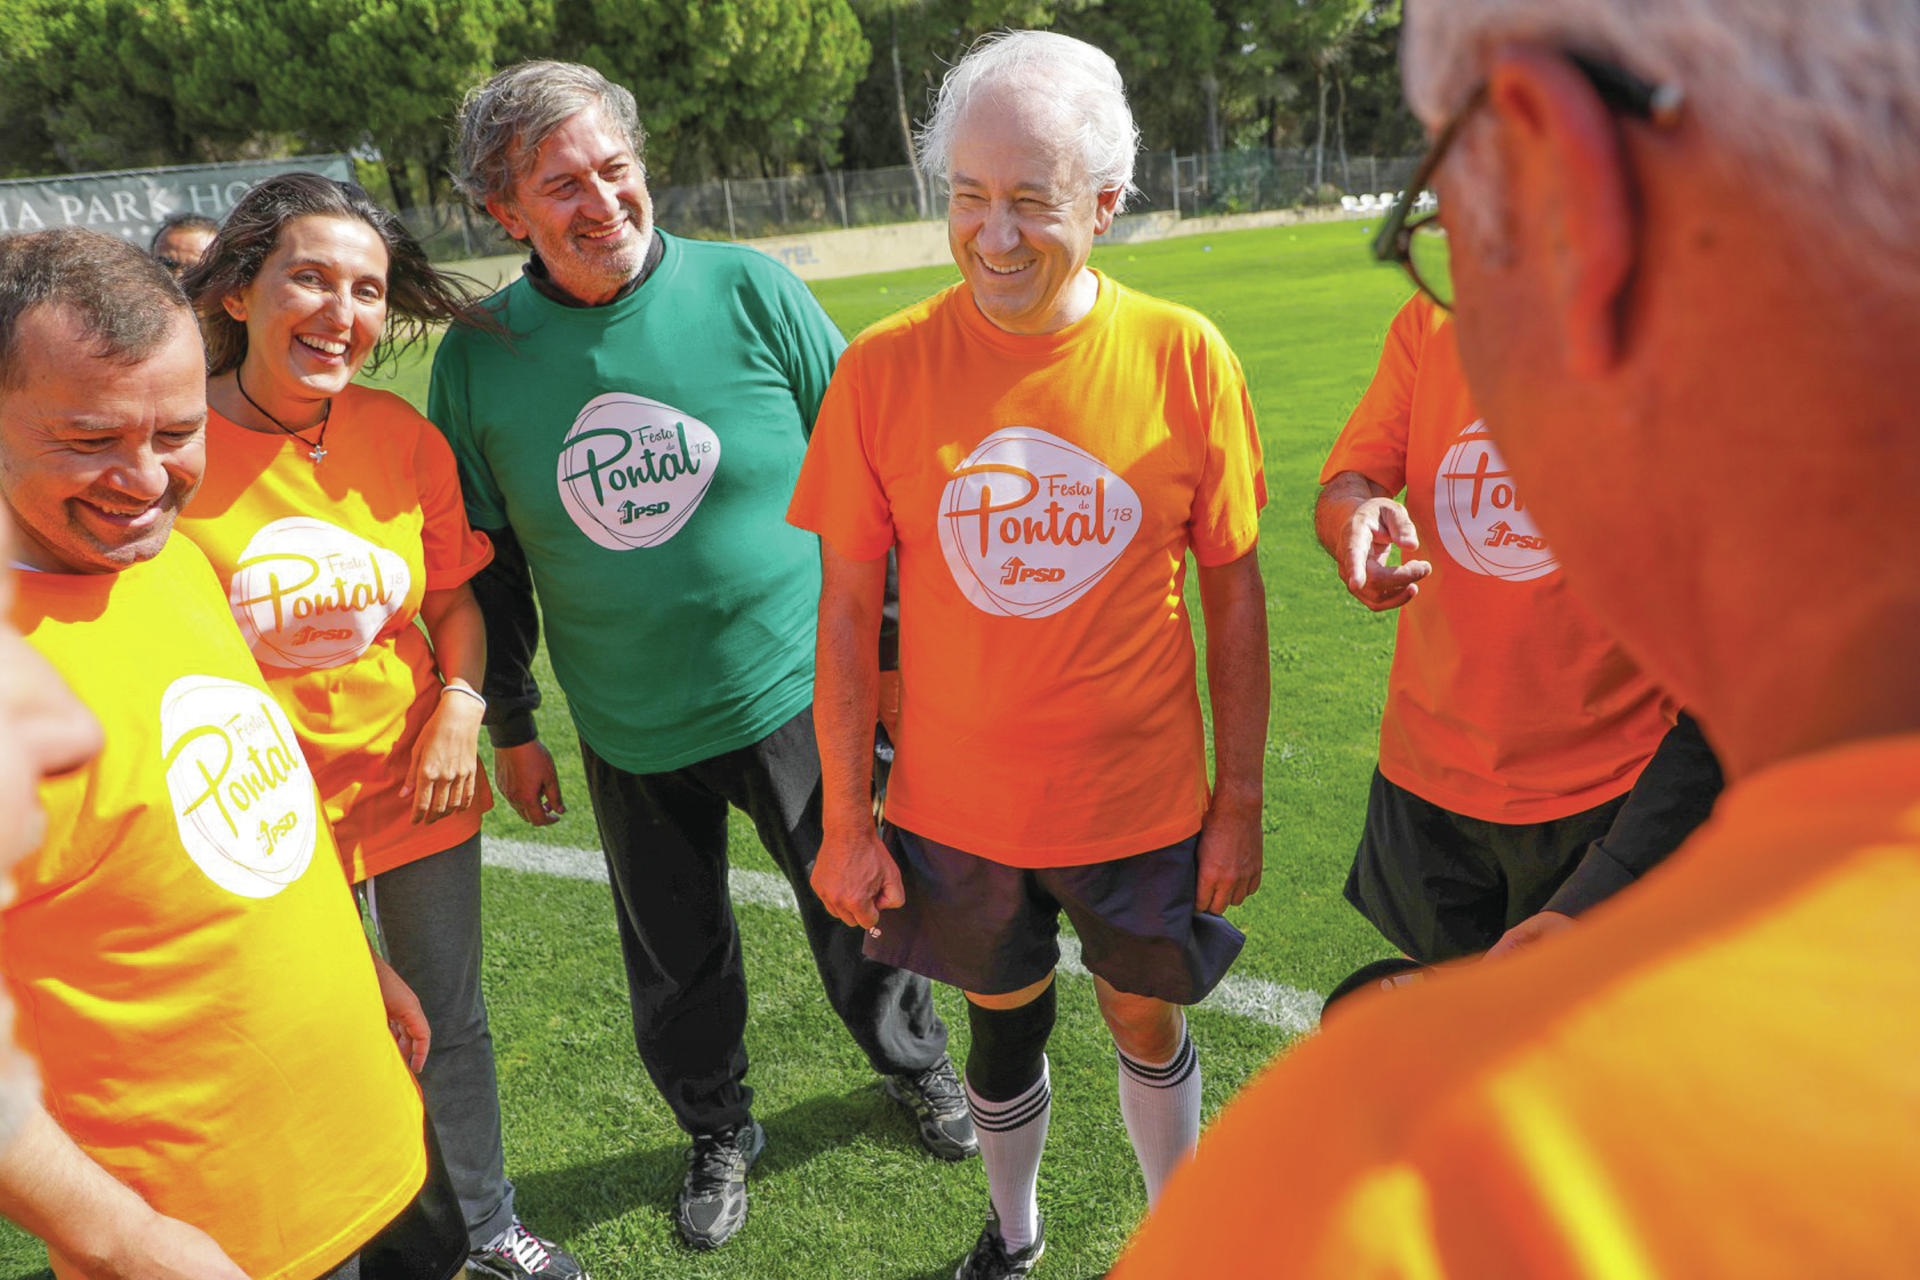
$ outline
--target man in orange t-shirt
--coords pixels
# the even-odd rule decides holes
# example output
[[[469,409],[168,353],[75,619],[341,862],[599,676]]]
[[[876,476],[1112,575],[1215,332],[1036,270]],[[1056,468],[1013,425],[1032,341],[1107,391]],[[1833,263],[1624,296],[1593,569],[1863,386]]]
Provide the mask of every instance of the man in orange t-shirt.
[[[1559,927],[1645,871],[1703,821],[1719,788],[1718,765],[1688,720],[1654,761],[1670,726],[1661,692],[1567,588],[1559,562],[1468,393],[1447,315],[1418,293],[1394,317],[1375,377],[1323,466],[1315,529],[1350,592],[1372,610],[1402,609],[1366,823],[1344,892],[1351,903],[1405,954],[1425,965],[1475,954]],[[1644,769],[1647,781],[1631,814],[1623,808]],[[1388,565],[1393,549],[1427,558]]]
[[[17,1008],[17,1037],[41,1065],[48,1099],[0,1160],[0,1212],[46,1240],[56,1273],[306,1280],[347,1267],[353,1276],[445,1280],[465,1261],[465,1241],[443,1172],[434,1165],[417,1090],[385,1024],[390,1019],[417,1069],[429,1035],[410,992],[370,955],[308,770],[286,717],[263,685],[207,561],[187,539],[168,537],[204,466],[204,353],[189,309],[162,268],[120,241],[76,229],[0,241],[0,492],[19,526],[16,622],[28,641],[106,724],[105,745],[90,763],[43,784],[44,841],[15,871],[16,896],[4,913],[4,974]]]
[[[844,354],[823,404],[788,518],[823,535],[816,716],[825,781],[825,839],[812,882],[837,917],[870,929],[868,955],[962,988],[973,1032],[965,1078],[992,1200],[988,1224],[957,1274],[964,1280],[1026,1276],[1044,1247],[1035,1189],[1051,1104],[1044,1048],[1053,1024],[1059,912],[1071,918],[1118,1050],[1121,1111],[1152,1200],[1197,1138],[1201,1074],[1180,1006],[1200,1001],[1234,960],[1244,939],[1218,915],[1257,888],[1267,683],[1264,598],[1255,548],[1264,489],[1259,442],[1239,365],[1217,331],[1197,314],[1129,291],[1085,265],[1129,187],[1134,133],[1117,69],[1104,53],[1064,36],[1026,31],[981,45],[948,75],[929,131],[928,166],[951,187],[949,241],[966,282],[867,331]],[[873,655],[889,549],[898,551],[901,695],[884,846],[865,796],[878,682]],[[1198,564],[1218,767],[1210,794],[1192,635],[1181,592],[1189,550]]]
[[[1453,970],[1392,997],[1368,997],[1230,1104],[1114,1274],[1116,1280],[1219,1274],[1255,1277],[1912,1277],[1920,1226],[1920,963],[1920,675],[1909,641],[1920,621],[1920,578],[1900,551],[1882,552],[1880,497],[1920,490],[1910,366],[1920,343],[1920,261],[1908,215],[1920,198],[1919,8],[1877,0],[1703,5],[1647,0],[1423,0],[1407,7],[1405,79],[1413,104],[1439,137],[1413,189],[1435,178],[1451,253],[1445,275],[1387,219],[1381,243],[1455,304],[1463,368],[1579,594],[1603,624],[1707,726],[1730,781],[1710,821],[1651,877],[1511,962]]]

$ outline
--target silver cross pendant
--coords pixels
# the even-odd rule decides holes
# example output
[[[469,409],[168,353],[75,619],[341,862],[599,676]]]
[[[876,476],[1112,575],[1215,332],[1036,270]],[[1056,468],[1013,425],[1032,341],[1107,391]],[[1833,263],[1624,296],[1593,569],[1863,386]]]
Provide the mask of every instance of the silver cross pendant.
[[[322,447],[315,446],[310,452],[310,456],[313,462],[317,464],[323,460],[328,452]]]

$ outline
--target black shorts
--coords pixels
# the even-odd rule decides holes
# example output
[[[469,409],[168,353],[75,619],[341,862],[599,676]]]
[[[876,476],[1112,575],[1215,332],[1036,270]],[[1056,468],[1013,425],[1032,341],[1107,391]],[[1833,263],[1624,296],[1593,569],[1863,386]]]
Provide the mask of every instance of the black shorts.
[[[1345,897],[1392,943],[1421,964],[1432,964],[1486,951],[1512,926],[1542,910],[1594,841],[1606,835],[1627,794],[1559,820],[1527,824],[1502,824],[1464,816],[1434,804],[1389,781],[1376,769],[1372,780],[1365,826],[1345,888]]]
[[[1184,1005],[1200,1002],[1224,976],[1244,945],[1244,935],[1222,917],[1195,911],[1198,835],[1162,849],[1089,865],[1050,869],[1013,868],[889,826],[882,834],[904,878],[905,905],[883,912],[864,946],[868,957],[980,995],[1009,994],[1039,982],[1059,964],[1059,913],[1064,910],[1080,940],[1085,966],[1118,990]]]

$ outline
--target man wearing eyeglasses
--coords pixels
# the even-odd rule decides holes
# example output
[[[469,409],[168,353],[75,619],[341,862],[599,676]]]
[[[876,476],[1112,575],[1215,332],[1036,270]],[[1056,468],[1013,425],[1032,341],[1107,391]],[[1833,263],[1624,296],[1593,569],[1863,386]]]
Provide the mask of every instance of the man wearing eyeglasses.
[[[1402,610],[1366,821],[1345,889],[1348,900],[1402,952],[1423,965],[1517,947],[1561,928],[1658,862],[1704,818],[1719,787],[1717,765],[1690,718],[1664,752],[1669,703],[1617,641],[1569,591],[1556,550],[1540,532],[1526,497],[1468,392],[1446,310],[1423,289],[1402,308],[1390,327],[1377,374],[1324,464],[1315,530],[1347,589],[1371,610]],[[1446,277],[1438,254],[1416,263],[1431,288]],[[1638,779],[1645,783],[1633,812],[1624,810]]]
[[[1920,484],[1909,366],[1920,341],[1920,253],[1910,232],[1920,173],[1920,10],[1908,0],[1504,0],[1425,0],[1408,6],[1405,75],[1411,101],[1447,146],[1431,168],[1447,214],[1461,358],[1480,403],[1583,600],[1710,731],[1730,782],[1712,821],[1651,878],[1520,960],[1447,974],[1391,999],[1366,999],[1228,1110],[1115,1274],[1117,1280],[1195,1274],[1356,1276],[1910,1276],[1920,1225],[1920,959],[1920,677],[1910,641],[1920,617],[1920,574],[1886,542],[1885,494],[1902,503]],[[1644,83],[1621,95],[1584,58]]]

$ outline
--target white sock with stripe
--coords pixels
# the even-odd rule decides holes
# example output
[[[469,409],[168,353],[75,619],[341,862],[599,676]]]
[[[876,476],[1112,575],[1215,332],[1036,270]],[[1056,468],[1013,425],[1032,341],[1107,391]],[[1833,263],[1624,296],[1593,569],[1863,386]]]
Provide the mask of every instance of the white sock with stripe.
[[[988,1179],[991,1200],[999,1220],[1001,1232],[1011,1252],[1028,1246],[1038,1233],[1037,1177],[1049,1125],[1051,1095],[1047,1062],[1043,1056],[1039,1079],[1015,1098],[991,1103],[977,1094],[969,1080],[966,1093]]]
[[[1201,1071],[1191,1038],[1183,1024],[1180,1044],[1173,1057],[1165,1063],[1144,1063],[1117,1049],[1120,1111],[1144,1176],[1150,1210],[1157,1204],[1165,1184],[1192,1152],[1198,1139],[1201,1101]]]

